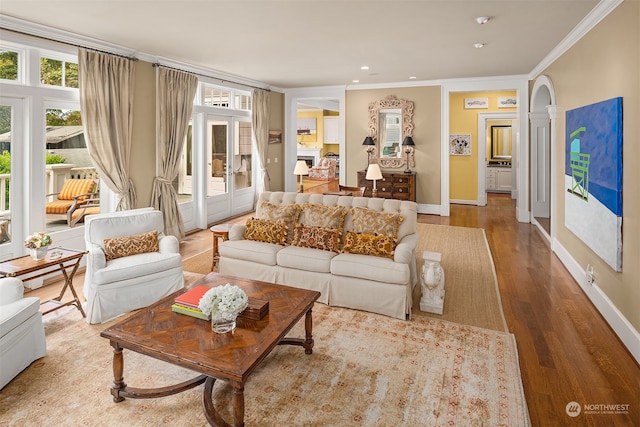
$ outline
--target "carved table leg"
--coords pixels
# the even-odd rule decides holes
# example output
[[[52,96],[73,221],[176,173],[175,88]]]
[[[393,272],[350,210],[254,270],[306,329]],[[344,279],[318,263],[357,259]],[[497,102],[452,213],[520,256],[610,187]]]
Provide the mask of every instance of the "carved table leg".
[[[309,309],[305,316],[305,341],[303,345],[305,349],[305,354],[312,354],[313,350],[314,342],[312,332],[313,327],[312,314],[312,309]]]
[[[210,425],[218,427],[232,427],[232,425],[226,422],[220,415],[215,408],[212,398],[213,387],[216,379],[212,377],[208,377],[205,382],[205,385],[203,391],[203,404],[205,416],[207,419]],[[242,383],[237,386],[233,385],[232,405],[233,403],[233,427],[240,427],[244,426],[244,387]]]
[[[112,342],[111,344],[113,348],[113,367],[114,381],[113,385],[111,389],[111,393],[113,397],[114,402],[120,402],[125,400],[124,397],[120,396],[119,392],[127,387],[126,383],[124,382],[123,375],[124,366],[122,348],[116,343]]]

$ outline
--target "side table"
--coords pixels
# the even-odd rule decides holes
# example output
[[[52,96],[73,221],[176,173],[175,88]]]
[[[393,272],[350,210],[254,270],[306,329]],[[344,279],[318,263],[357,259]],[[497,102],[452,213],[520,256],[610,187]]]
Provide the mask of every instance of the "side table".
[[[81,313],[83,317],[86,317],[79,298],[73,286],[73,279],[78,269],[81,259],[88,251],[78,251],[57,247],[49,249],[45,259],[38,261],[34,260],[28,255],[15,258],[0,263],[0,277],[18,277],[24,282],[50,274],[59,271],[63,274],[65,281],[64,285],[59,296],[51,300],[41,303],[41,313],[46,314],[59,309],[65,306],[74,305]],[[63,303],[62,299],[67,289],[70,289],[73,299]],[[68,268],[72,271],[67,272]]]
[[[231,224],[219,224],[211,227],[210,230],[212,233],[212,246],[213,252],[211,270],[212,272],[219,260],[218,239],[224,241],[228,239],[229,231],[231,227]]]

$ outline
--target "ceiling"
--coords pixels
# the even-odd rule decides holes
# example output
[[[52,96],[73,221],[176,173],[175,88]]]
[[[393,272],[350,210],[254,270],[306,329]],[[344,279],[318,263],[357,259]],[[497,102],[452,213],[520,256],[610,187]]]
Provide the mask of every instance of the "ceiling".
[[[1,14],[129,48],[141,54],[169,59],[200,68],[206,68],[284,89],[289,88],[343,85],[354,86],[409,82],[412,76],[418,81],[521,75],[529,74],[581,21],[598,4],[598,0],[440,0],[253,0],[1,0],[0,7]],[[478,16],[492,17],[484,26],[475,22]],[[475,43],[485,43],[481,50],[474,47]]]

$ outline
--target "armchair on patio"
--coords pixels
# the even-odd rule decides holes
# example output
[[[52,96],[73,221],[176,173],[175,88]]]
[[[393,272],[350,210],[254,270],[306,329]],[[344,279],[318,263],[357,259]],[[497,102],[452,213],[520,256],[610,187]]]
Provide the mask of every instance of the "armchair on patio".
[[[332,158],[325,157],[320,160],[316,166],[309,168],[309,173],[308,178],[311,180],[331,180],[335,178],[336,172],[336,160]]]
[[[40,306],[40,299],[36,297],[23,297],[24,288],[21,280],[13,277],[0,278],[0,390],[34,361],[47,355],[45,336],[42,315],[39,310]]]
[[[182,288],[184,284],[182,265],[178,239],[174,236],[164,236],[163,213],[150,207],[112,213],[106,213],[87,216],[85,220],[85,244],[88,251],[84,287],[84,294],[87,299],[86,312],[86,321],[91,324],[104,322],[122,314],[145,307]]]
[[[98,191],[98,185],[96,181],[92,179],[66,179],[59,193],[48,194],[47,197],[52,196],[56,196],[56,200],[45,203],[45,211],[47,215],[59,215],[64,216],[71,228],[75,223],[72,218],[73,212],[81,206]]]

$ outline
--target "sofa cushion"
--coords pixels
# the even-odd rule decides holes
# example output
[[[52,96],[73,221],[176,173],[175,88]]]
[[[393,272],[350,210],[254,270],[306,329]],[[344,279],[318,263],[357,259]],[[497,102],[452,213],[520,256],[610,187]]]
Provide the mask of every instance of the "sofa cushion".
[[[406,284],[410,282],[410,270],[407,264],[395,262],[389,258],[375,257],[357,254],[341,253],[332,258],[331,263],[331,273],[338,276],[352,277],[360,279],[392,284]]]
[[[244,239],[281,245],[285,243],[287,235],[287,225],[283,222],[276,222],[268,220],[263,220],[251,218],[246,221],[246,226],[243,237]]]
[[[154,229],[153,231],[146,233],[129,236],[118,237],[114,238],[105,238],[103,241],[104,250],[107,261],[122,257],[151,252],[159,252],[158,241],[158,232]]]
[[[294,246],[319,249],[337,253],[340,252],[340,248],[342,236],[342,231],[339,229],[312,227],[308,227],[301,225],[296,225],[294,232],[294,236],[291,244]]]
[[[271,266],[275,266],[277,262],[276,255],[284,246],[275,244],[245,240],[229,240],[222,242],[219,246],[219,252],[221,257],[231,258],[237,260],[250,261]]]
[[[94,271],[93,283],[98,285],[107,284],[137,277],[142,277],[156,273],[173,269],[182,266],[182,256],[178,253],[171,253],[149,252],[118,258],[108,261],[105,267]]]
[[[277,264],[281,267],[291,268],[301,270],[325,273],[329,273],[331,266],[331,259],[336,256],[336,252],[327,251],[318,249],[300,247],[292,246],[288,246],[279,251],[277,255]]]
[[[398,230],[400,225],[403,221],[404,217],[398,213],[390,212],[382,212],[360,207],[353,207],[351,211],[353,223],[353,231],[357,233],[375,234],[389,236],[396,238],[398,237]]]
[[[293,237],[293,233],[294,225],[297,223],[301,208],[298,204],[275,205],[264,201],[260,206],[258,218],[275,222],[283,222],[287,225],[288,229],[286,243],[290,243]]]
[[[322,204],[310,203],[306,203],[302,205],[302,209],[297,222],[308,227],[316,227],[336,229],[342,230],[345,215],[347,214],[347,210],[342,206],[327,206]]]
[[[396,245],[396,240],[392,237],[388,236],[363,233],[357,233],[350,231],[348,231],[345,238],[345,242],[342,251],[345,253],[368,255],[379,257],[384,257],[393,259]]]

